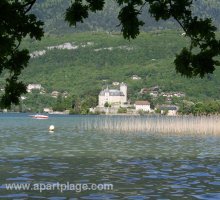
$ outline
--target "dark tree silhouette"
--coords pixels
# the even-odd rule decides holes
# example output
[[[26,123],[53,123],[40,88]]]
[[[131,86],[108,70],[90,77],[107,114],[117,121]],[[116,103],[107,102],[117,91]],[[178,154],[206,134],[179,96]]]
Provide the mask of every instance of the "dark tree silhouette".
[[[35,39],[40,40],[43,35],[43,23],[40,21],[38,21],[35,15],[29,13],[36,0],[20,0],[22,1],[14,0],[1,0],[0,3],[0,75],[4,70],[9,74],[6,80],[5,88],[5,92],[1,99],[0,103],[1,107],[10,107],[11,104],[18,104],[20,95],[26,92],[26,87],[24,83],[18,81],[18,78],[21,73],[22,69],[26,67],[30,58],[28,50],[19,48],[22,39],[29,35],[30,37]]]

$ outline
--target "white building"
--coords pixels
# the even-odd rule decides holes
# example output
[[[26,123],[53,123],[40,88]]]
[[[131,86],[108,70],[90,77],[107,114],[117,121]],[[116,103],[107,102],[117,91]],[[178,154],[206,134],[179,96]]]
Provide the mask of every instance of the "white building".
[[[118,82],[113,82],[112,85],[117,86],[121,84]]]
[[[51,95],[53,98],[57,98],[60,94],[61,93],[57,91],[53,91],[51,94]]]
[[[178,111],[178,107],[174,105],[169,105],[171,106],[164,106],[160,107],[161,113],[161,114],[165,114],[169,116],[176,116]]]
[[[21,100],[24,100],[28,98],[24,96],[21,96]]]
[[[151,111],[150,104],[148,101],[136,101],[134,105],[135,106],[135,110],[137,111],[142,110],[140,111],[150,112]]]
[[[100,92],[99,97],[99,102],[98,106],[100,107],[104,107],[105,103],[107,103],[111,105],[112,106],[119,106],[127,102],[127,85],[125,83],[121,83],[120,86],[120,90],[114,89],[109,89],[108,87]]]
[[[138,75],[134,75],[130,78],[133,80],[141,80],[141,76],[140,78]]]
[[[53,112],[52,108],[45,108],[44,107],[43,112],[48,113],[49,113]]]
[[[27,87],[27,92],[31,92],[33,90],[41,90],[42,88],[41,84],[29,84]]]

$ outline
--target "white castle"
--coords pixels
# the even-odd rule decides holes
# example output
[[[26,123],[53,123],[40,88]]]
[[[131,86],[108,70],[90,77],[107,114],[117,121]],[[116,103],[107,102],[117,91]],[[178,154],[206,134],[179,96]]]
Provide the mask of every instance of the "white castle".
[[[100,92],[99,97],[99,107],[104,107],[106,102],[112,106],[118,106],[122,105],[127,102],[127,86],[126,84],[122,82],[120,85],[120,90],[114,89],[109,89],[108,87]]]

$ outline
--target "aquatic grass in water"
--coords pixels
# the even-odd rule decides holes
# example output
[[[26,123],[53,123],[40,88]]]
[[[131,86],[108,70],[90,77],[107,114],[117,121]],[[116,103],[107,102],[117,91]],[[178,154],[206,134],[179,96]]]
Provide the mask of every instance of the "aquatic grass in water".
[[[104,131],[113,132],[130,132],[134,133],[138,132],[155,133],[182,134],[212,134],[216,135],[220,134],[220,116],[177,116],[173,117],[163,116],[101,116],[91,117],[87,116],[82,120],[80,124],[78,124],[78,128],[88,130]]]

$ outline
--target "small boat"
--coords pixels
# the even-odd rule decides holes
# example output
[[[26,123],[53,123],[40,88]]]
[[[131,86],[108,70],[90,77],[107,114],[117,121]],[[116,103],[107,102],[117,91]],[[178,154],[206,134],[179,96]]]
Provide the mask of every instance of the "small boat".
[[[46,115],[35,114],[37,115],[32,115],[31,114],[32,118],[37,119],[48,119],[50,117]]]

